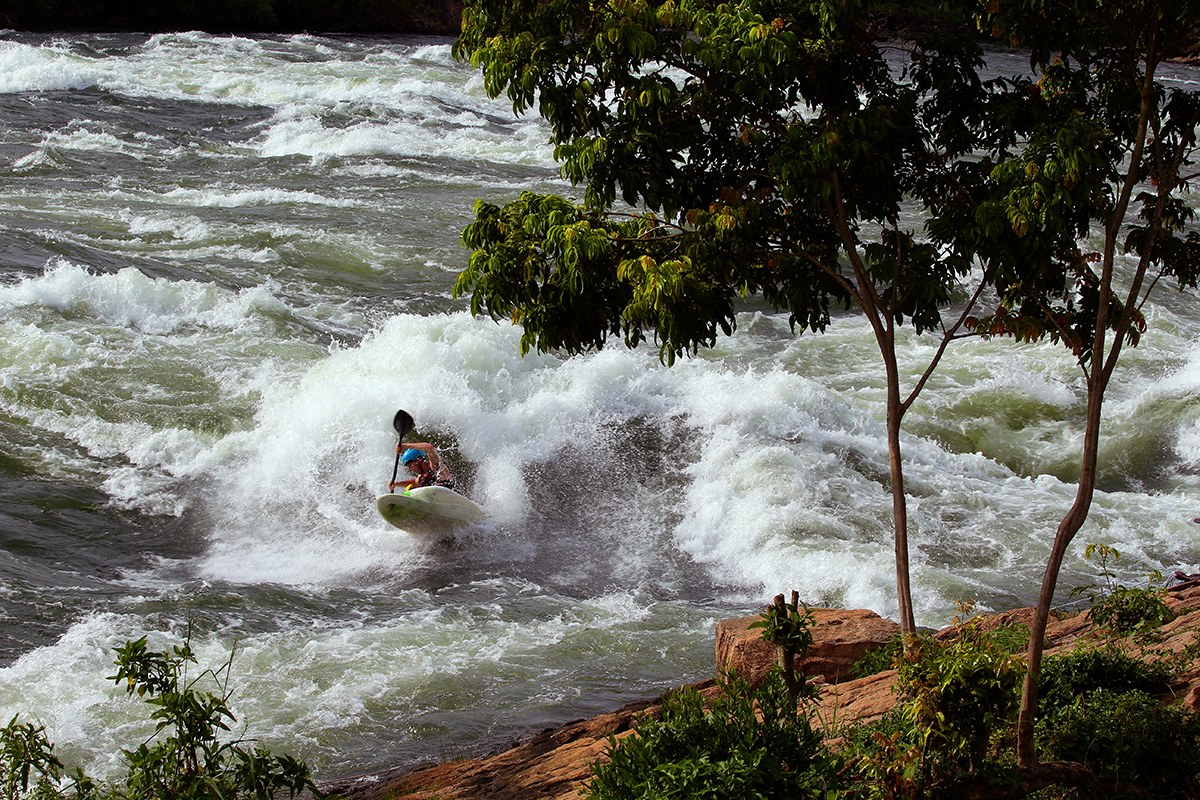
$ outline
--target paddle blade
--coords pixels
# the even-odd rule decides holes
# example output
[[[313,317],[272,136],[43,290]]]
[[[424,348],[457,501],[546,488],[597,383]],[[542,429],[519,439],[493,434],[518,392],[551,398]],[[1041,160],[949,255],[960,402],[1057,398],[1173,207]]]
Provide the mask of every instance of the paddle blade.
[[[396,414],[393,420],[393,426],[399,435],[401,442],[404,438],[413,428],[415,423],[412,416],[403,410],[399,410]]]

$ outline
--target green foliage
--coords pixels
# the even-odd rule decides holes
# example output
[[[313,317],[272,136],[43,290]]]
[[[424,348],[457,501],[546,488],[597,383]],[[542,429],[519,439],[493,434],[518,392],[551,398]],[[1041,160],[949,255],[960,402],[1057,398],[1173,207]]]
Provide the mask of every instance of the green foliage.
[[[857,678],[865,677],[894,668],[898,659],[903,653],[903,640],[900,634],[895,634],[883,645],[869,651],[851,666],[850,671],[852,677]]]
[[[860,766],[864,775],[881,796],[923,796],[945,790],[986,770],[985,758],[993,736],[1011,723],[1017,709],[1017,691],[1025,672],[1023,660],[1012,652],[1012,635],[980,630],[977,620],[958,624],[955,638],[945,642],[927,637],[914,638],[897,662],[898,674],[897,690],[902,698],[892,725],[872,731]]]
[[[905,702],[905,716],[917,729],[918,743],[926,756],[936,754],[941,766],[950,759],[966,770],[973,769],[983,755],[993,730],[1009,721],[1016,705],[1016,690],[1024,675],[1024,665],[1020,658],[993,643],[987,635],[968,633],[946,645],[929,638],[920,639],[899,664],[899,683]]]
[[[1015,140],[1014,128],[985,124],[986,109],[1008,83],[979,79],[980,51],[970,39],[940,39],[915,46],[902,79],[892,73],[872,32],[869,9],[857,1],[780,5],[768,0],[577,3],[572,0],[475,0],[467,5],[455,54],[482,69],[489,95],[507,94],[517,112],[535,108],[548,121],[564,175],[585,187],[583,203],[529,194],[502,208],[481,202],[463,239],[474,252],[455,289],[470,296],[473,310],[523,325],[525,348],[578,350],[600,346],[613,334],[633,345],[654,336],[666,361],[714,342],[718,331],[732,330],[737,297],[758,294],[802,329],[821,330],[828,324],[832,308],[857,300],[879,305],[883,319],[935,329],[974,257],[988,258],[957,233],[970,215],[969,195],[987,176],[973,151],[998,152]],[[917,204],[931,220],[925,242],[897,225]]]
[[[1030,633],[1029,628],[1023,624],[1009,624],[996,628],[988,633],[988,638],[994,646],[1004,652],[1022,654],[1028,644]]]
[[[704,700],[694,688],[685,688],[664,696],[660,719],[647,718],[637,724],[635,733],[620,740],[610,739],[610,761],[595,765],[586,791],[592,800],[647,800],[671,797],[710,800],[748,800],[752,798],[827,798],[836,787],[841,761],[822,746],[821,735],[812,729],[805,715],[798,715],[777,672],[755,691],[735,676],[721,682],[722,693],[714,700],[711,710],[704,709]]]
[[[1122,693],[1134,691],[1157,696],[1167,692],[1171,671],[1160,663],[1144,661],[1125,652],[1109,648],[1080,648],[1066,654],[1051,656],[1044,662],[1039,677],[1039,694],[1043,718],[1050,718],[1068,708],[1091,692],[1102,689],[1111,693]]]
[[[1115,649],[1089,647],[1046,659],[1040,677],[1043,713],[1036,727],[1037,745],[1042,759],[1082,762],[1098,778],[1103,797],[1195,798],[1200,787],[1200,716],[1190,710],[1164,705],[1160,698],[1168,689],[1173,670],[1162,660],[1143,660]],[[963,797],[966,785],[992,785],[994,796],[1003,796],[1000,787],[1015,776],[1011,752],[1003,749],[1012,739],[1003,730],[1012,710],[1003,710],[1006,701],[991,691],[998,686],[989,675],[965,696],[963,683],[952,692],[939,694],[930,689],[961,673],[960,666],[991,659],[1001,664],[1025,633],[1019,629],[983,635],[969,630],[953,644],[924,640],[906,657],[918,680],[902,677],[903,701],[893,711],[873,723],[843,730],[844,757],[858,764],[865,782],[860,791],[873,798]],[[1052,787],[1034,794],[1040,800],[1062,800],[1081,797],[1079,787]],[[982,741],[982,729],[990,725],[994,751],[981,758],[971,740]],[[946,750],[923,749],[932,737],[940,738]],[[1004,679],[1005,693],[1016,703],[1016,684]],[[938,731],[940,725],[953,729],[950,737]],[[935,712],[924,702],[936,698]],[[993,722],[980,725],[992,713]]]
[[[792,603],[785,603],[782,595],[777,596],[773,605],[768,606],[761,619],[750,624],[750,628],[763,628],[762,638],[793,654],[802,655],[812,646],[814,640],[811,628],[813,621],[813,614],[807,605],[800,603],[794,591]]]
[[[1139,637],[1173,619],[1174,614],[1164,601],[1165,590],[1158,588],[1133,588],[1118,586],[1105,596],[1097,600],[1091,610],[1091,621],[1100,627],[1119,635],[1131,635]]]
[[[1105,797],[1147,796],[1189,798],[1197,796],[1200,767],[1200,718],[1192,711],[1164,704],[1173,672],[1172,665],[1162,660],[1144,660],[1112,647],[1087,647],[1046,659],[1039,678],[1042,713],[1036,728],[1037,745],[1044,759],[1077,761],[1087,766],[1104,787]]]
[[[1080,762],[1089,767],[1104,786],[1106,797],[1194,798],[1200,793],[1200,714],[1175,706],[1169,706],[1141,691],[1116,692],[1102,687],[1085,694],[1050,718],[1039,721],[1037,736],[1046,759]]]
[[[1031,50],[1031,63],[1041,74],[1031,106],[1037,114],[1022,152],[996,165],[991,174],[997,190],[981,203],[975,219],[981,236],[991,239],[1006,263],[1026,265],[1017,272],[1000,269],[995,277],[1001,300],[994,315],[970,322],[985,335],[1007,335],[1026,341],[1047,337],[1067,345],[1085,367],[1092,361],[1098,323],[1134,345],[1147,326],[1138,300],[1158,282],[1141,277],[1149,273],[1174,278],[1180,288],[1194,288],[1200,271],[1200,240],[1188,227],[1196,212],[1180,195],[1187,190],[1196,150],[1196,126],[1200,118],[1200,94],[1159,84],[1155,73],[1165,55],[1188,48],[1200,6],[1195,0],[1148,0],[1100,5],[1063,3],[1051,7],[1037,0],[981,1],[977,5],[979,27]],[[1131,255],[1139,277],[1129,282],[1124,300],[1112,281],[1113,258],[1122,251]],[[1102,229],[1102,251],[1090,253],[1080,245],[1094,226]],[[1148,177],[1153,190],[1139,188]]]
[[[149,652],[145,637],[117,648],[118,673],[111,678],[118,684],[125,683],[127,694],[140,696],[154,709],[150,717],[157,721],[156,733],[168,733],[163,738],[123,752],[130,768],[123,796],[132,800],[151,800],[165,797],[198,800],[247,797],[269,800],[276,791],[288,790],[290,797],[305,789],[316,791],[306,766],[289,755],[276,756],[259,747],[247,747],[243,741],[222,741],[219,736],[235,718],[228,705],[229,695],[227,684],[231,660],[215,671],[209,670],[188,681],[187,670],[196,660],[188,642],[164,652]],[[197,688],[203,678],[212,678],[221,690],[220,695]]]
[[[53,753],[53,746],[46,737],[44,726],[18,722],[18,717],[14,717],[6,726],[0,730],[0,796],[5,800],[17,800],[27,795],[31,778],[36,777],[32,797],[52,797],[52,785],[58,782],[62,771],[62,764]]]
[[[78,770],[73,777],[74,797],[109,800],[271,800],[286,789],[290,798],[303,791],[322,797],[304,763],[288,755],[277,756],[260,747],[251,747],[243,740],[221,740],[221,734],[235,718],[228,704],[228,662],[216,671],[207,670],[189,681],[187,671],[196,661],[188,642],[162,652],[149,651],[145,637],[116,648],[118,672],[111,679],[145,701],[157,723],[155,735],[166,734],[123,753],[129,770],[123,783],[107,786],[97,784]],[[67,797],[58,785],[63,770],[42,727],[18,723],[16,717],[0,733],[0,789],[3,799],[30,798],[52,800]],[[221,694],[199,690],[198,683],[214,680]],[[38,777],[31,792],[28,784],[35,773]]]
[[[865,677],[896,668],[904,651],[902,634],[895,634],[883,645],[868,652],[850,667],[850,674],[855,678]],[[1023,625],[1008,625],[992,631],[988,634],[990,641],[997,647],[1006,652],[1017,653],[1028,644],[1029,629]]]
[[[797,592],[793,591],[790,603],[785,603],[782,595],[777,596],[758,621],[751,623],[749,628],[763,628],[762,638],[776,645],[778,666],[782,669],[783,679],[794,706],[802,695],[808,696],[814,690],[807,685],[804,675],[797,676],[795,670],[795,657],[804,655],[813,644],[814,639],[811,627],[813,623],[813,614],[806,604],[800,604]]]
[[[1083,594],[1091,601],[1090,619],[1095,626],[1110,634],[1118,636],[1132,636],[1139,641],[1151,637],[1154,630],[1174,618],[1174,614],[1165,601],[1166,590],[1162,588],[1131,588],[1116,583],[1110,567],[1121,558],[1116,549],[1104,544],[1089,544],[1085,550],[1086,559],[1097,561],[1104,584],[1078,587],[1072,591],[1071,596]],[[1153,572],[1148,578],[1148,583],[1161,582],[1161,575]]]

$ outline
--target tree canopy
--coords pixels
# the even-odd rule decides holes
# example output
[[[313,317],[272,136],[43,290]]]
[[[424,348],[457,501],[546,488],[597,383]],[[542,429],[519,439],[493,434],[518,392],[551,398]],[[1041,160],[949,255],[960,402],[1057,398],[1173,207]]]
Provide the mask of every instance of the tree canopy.
[[[980,127],[992,88],[978,79],[979,50],[971,41],[938,42],[889,63],[861,3],[633,2],[593,3],[478,0],[467,7],[456,52],[482,68],[489,94],[507,93],[518,113],[535,107],[548,122],[565,176],[585,187],[583,203],[529,194],[502,208],[481,203],[463,241],[476,250],[457,290],[471,293],[473,310],[522,324],[525,347],[584,349],[620,334],[630,346],[653,337],[668,362],[733,330],[737,298],[757,294],[803,329],[822,330],[833,308],[853,302],[855,268],[870,274],[893,321],[933,330],[976,254],[953,234],[968,206],[954,199],[987,176],[976,158],[964,158],[985,139],[998,148],[1012,143],[1009,129]],[[914,201],[931,215],[931,242],[920,243],[901,225]]]
[[[981,48],[971,37],[938,36],[900,49],[880,41],[864,2],[614,0],[585,4],[564,0],[476,0],[468,4],[455,52],[482,69],[489,94],[508,94],[517,113],[535,108],[547,120],[564,175],[584,189],[582,201],[529,193],[503,207],[481,202],[462,240],[475,251],[455,290],[470,294],[472,310],[523,326],[522,348],[583,350],[620,336],[629,347],[653,339],[667,363],[734,330],[739,299],[754,295],[787,314],[794,329],[823,331],[835,309],[856,306],[865,313],[878,344],[888,387],[887,418],[900,616],[905,632],[915,631],[908,581],[907,518],[899,430],[905,414],[997,269],[1008,270],[1011,284],[1030,284],[989,234],[990,226],[1011,224],[999,207],[989,219],[980,204],[994,188],[991,170],[1008,159],[1038,114],[1039,95],[1009,78],[980,79]],[[942,337],[923,377],[903,388],[895,351],[896,329],[904,325]]]

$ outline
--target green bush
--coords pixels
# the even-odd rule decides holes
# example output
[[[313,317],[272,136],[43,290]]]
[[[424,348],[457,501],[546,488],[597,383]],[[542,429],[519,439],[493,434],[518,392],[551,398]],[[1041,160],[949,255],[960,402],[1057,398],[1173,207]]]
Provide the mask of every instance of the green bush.
[[[1116,586],[1107,594],[1096,601],[1090,612],[1092,622],[1097,626],[1119,636],[1142,636],[1174,619],[1174,614],[1164,600],[1165,590],[1158,588],[1143,588]]]
[[[934,757],[942,770],[952,763],[967,771],[972,771],[984,754],[994,730],[1010,721],[1016,711],[1017,691],[1025,671],[1023,661],[1004,647],[998,646],[990,636],[968,631],[952,642],[944,643],[929,639],[917,639],[899,664],[899,687],[904,698],[903,713],[914,726],[918,741],[927,758]]]
[[[664,696],[660,719],[648,718],[638,724],[635,733],[620,740],[610,739],[610,761],[595,765],[586,791],[592,800],[646,800],[664,798],[686,798],[690,800],[752,800],[756,798],[825,798],[835,787],[841,761],[822,746],[822,736],[812,728],[804,714],[798,714],[778,671],[774,671],[765,683],[755,691],[735,676],[721,683],[722,692],[707,711],[700,693],[689,687]]]
[[[869,651],[850,667],[850,673],[853,678],[861,678],[876,674],[894,668],[897,660],[902,654],[903,650],[902,636],[898,633],[890,637],[885,644]]]
[[[123,753],[130,768],[122,797],[131,800],[170,798],[182,800],[226,800],[247,797],[269,800],[275,792],[287,789],[292,796],[304,789],[314,789],[307,766],[290,756],[275,756],[260,747],[247,747],[244,741],[221,742],[217,732],[230,730],[227,723],[235,719],[228,705],[229,694],[225,687],[231,662],[188,681],[187,670],[196,660],[188,644],[173,647],[170,652],[150,652],[145,637],[117,648],[118,673],[111,678],[118,684],[125,683],[127,692],[144,698],[154,709],[150,717],[158,722],[156,733],[168,732],[167,737]],[[197,690],[197,682],[209,675],[224,692],[220,695]]]
[[[1144,661],[1117,649],[1091,647],[1048,658],[1042,667],[1039,690],[1041,714],[1037,726],[1037,740],[1043,759],[1079,761],[1092,770],[1109,797],[1143,796],[1190,798],[1200,796],[1197,776],[1200,772],[1200,718],[1193,712],[1164,704],[1159,698],[1168,691],[1172,670],[1165,661]]]
[[[73,777],[73,797],[91,800],[270,800],[285,789],[291,797],[306,790],[321,798],[306,764],[290,756],[276,756],[243,740],[221,741],[218,737],[234,720],[226,687],[231,660],[217,670],[206,670],[191,680],[187,670],[197,662],[188,643],[162,652],[149,651],[144,637],[117,648],[117,674],[111,678],[131,695],[137,694],[152,710],[149,716],[158,723],[154,734],[163,736],[123,752],[129,770],[123,782],[109,786],[97,784],[78,770]],[[60,787],[62,768],[42,727],[20,722],[15,717],[0,733],[0,791],[4,799],[60,800],[67,796]],[[197,683],[209,678],[223,691],[219,694],[199,690]]]
[[[1171,673],[1162,663],[1147,662],[1121,651],[1109,648],[1081,648],[1066,654],[1050,656],[1044,661],[1039,677],[1039,710],[1042,718],[1049,718],[1071,706],[1081,697],[1098,690],[1120,693],[1135,691],[1151,695],[1160,695],[1167,691]]]
[[[53,746],[46,737],[44,726],[18,722],[18,717],[14,717],[7,726],[0,730],[0,796],[5,800],[16,800],[23,797],[53,797],[54,790],[62,771],[62,764],[53,753]],[[33,793],[28,792],[31,779],[35,782]]]
[[[1025,672],[1024,661],[1012,652],[1013,636],[1007,631],[983,632],[975,621],[958,624],[957,637],[946,642],[926,637],[913,638],[897,663],[898,677],[896,688],[902,699],[894,714],[855,736],[859,749],[859,770],[874,797],[925,797],[954,792],[954,787],[964,781],[981,782],[991,768],[986,758],[993,738],[1013,721],[1017,707],[1017,691]]]
[[[869,651],[851,666],[850,673],[853,678],[862,678],[895,668],[903,654],[903,642],[901,634],[897,633],[890,637],[885,644]],[[1013,653],[1018,652],[1027,646],[1029,637],[1029,628],[1018,623],[1001,627],[987,634],[989,641],[995,646],[1007,652]],[[970,610],[971,604],[963,605],[963,611]]]
[[[1120,561],[1120,553],[1110,546],[1092,543],[1085,548],[1085,557],[1097,564],[1104,583],[1079,587],[1071,591],[1072,597],[1083,593],[1091,602],[1090,620],[1098,629],[1115,636],[1133,636],[1139,639],[1147,638],[1157,628],[1173,619],[1174,615],[1165,601],[1166,591],[1161,588],[1130,588],[1116,583],[1109,565]],[[1148,576],[1148,583],[1160,581],[1162,576],[1156,572]]]
[[[795,657],[805,655],[814,642],[812,628],[814,617],[808,606],[800,602],[797,591],[793,591],[790,603],[785,602],[782,594],[776,596],[772,605],[749,628],[763,628],[761,638],[776,645],[777,661],[782,670],[782,677],[794,708],[802,696],[811,696],[814,690],[803,675],[797,675],[795,669]]]
[[[1200,793],[1200,716],[1188,710],[1166,705],[1142,691],[1115,692],[1100,687],[1086,694],[1053,716],[1042,719],[1038,726],[1038,741],[1045,760],[1077,761],[1089,767],[1101,783],[1108,797],[1196,798]]]

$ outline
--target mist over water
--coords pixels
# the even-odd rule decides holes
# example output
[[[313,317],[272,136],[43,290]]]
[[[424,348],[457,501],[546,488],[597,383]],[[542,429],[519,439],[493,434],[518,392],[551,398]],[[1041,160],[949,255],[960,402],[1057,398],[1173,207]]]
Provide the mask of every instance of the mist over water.
[[[477,198],[503,203],[525,189],[574,194],[557,176],[543,125],[485,97],[479,77],[450,57],[450,40],[406,38],[29,35],[0,33],[0,638],[0,714],[37,715],[67,762],[101,774],[119,768],[119,751],[151,734],[139,709],[109,682],[114,646],[148,633],[155,647],[178,641],[191,621],[202,667],[233,659],[234,706],[245,734],[307,759],[322,780],[491,748],[521,736],[711,675],[715,621],[754,612],[772,595],[795,588],[807,603],[895,611],[883,380],[870,330],[848,315],[823,335],[792,336],[784,319],[747,309],[718,347],[664,368],[653,349],[519,356],[519,329],[472,317],[450,291],[469,254],[457,242]],[[1054,347],[978,341],[958,345],[908,417],[904,443],[918,624],[942,626],[963,599],[997,610],[1034,601],[1050,536],[1073,496],[1084,410],[1078,368]],[[1123,579],[1200,562],[1200,315],[1193,300],[1165,287],[1148,313],[1150,331],[1125,356],[1108,404],[1101,488],[1064,575],[1064,587],[1093,580],[1082,543],[1102,540],[1120,550]],[[371,505],[392,473],[397,407],[417,419],[413,439],[435,442],[490,520],[443,537],[412,536],[384,524]],[[915,377],[933,345],[914,336],[902,343],[902,368]],[[994,69],[1020,69],[1020,54],[993,53]]]

